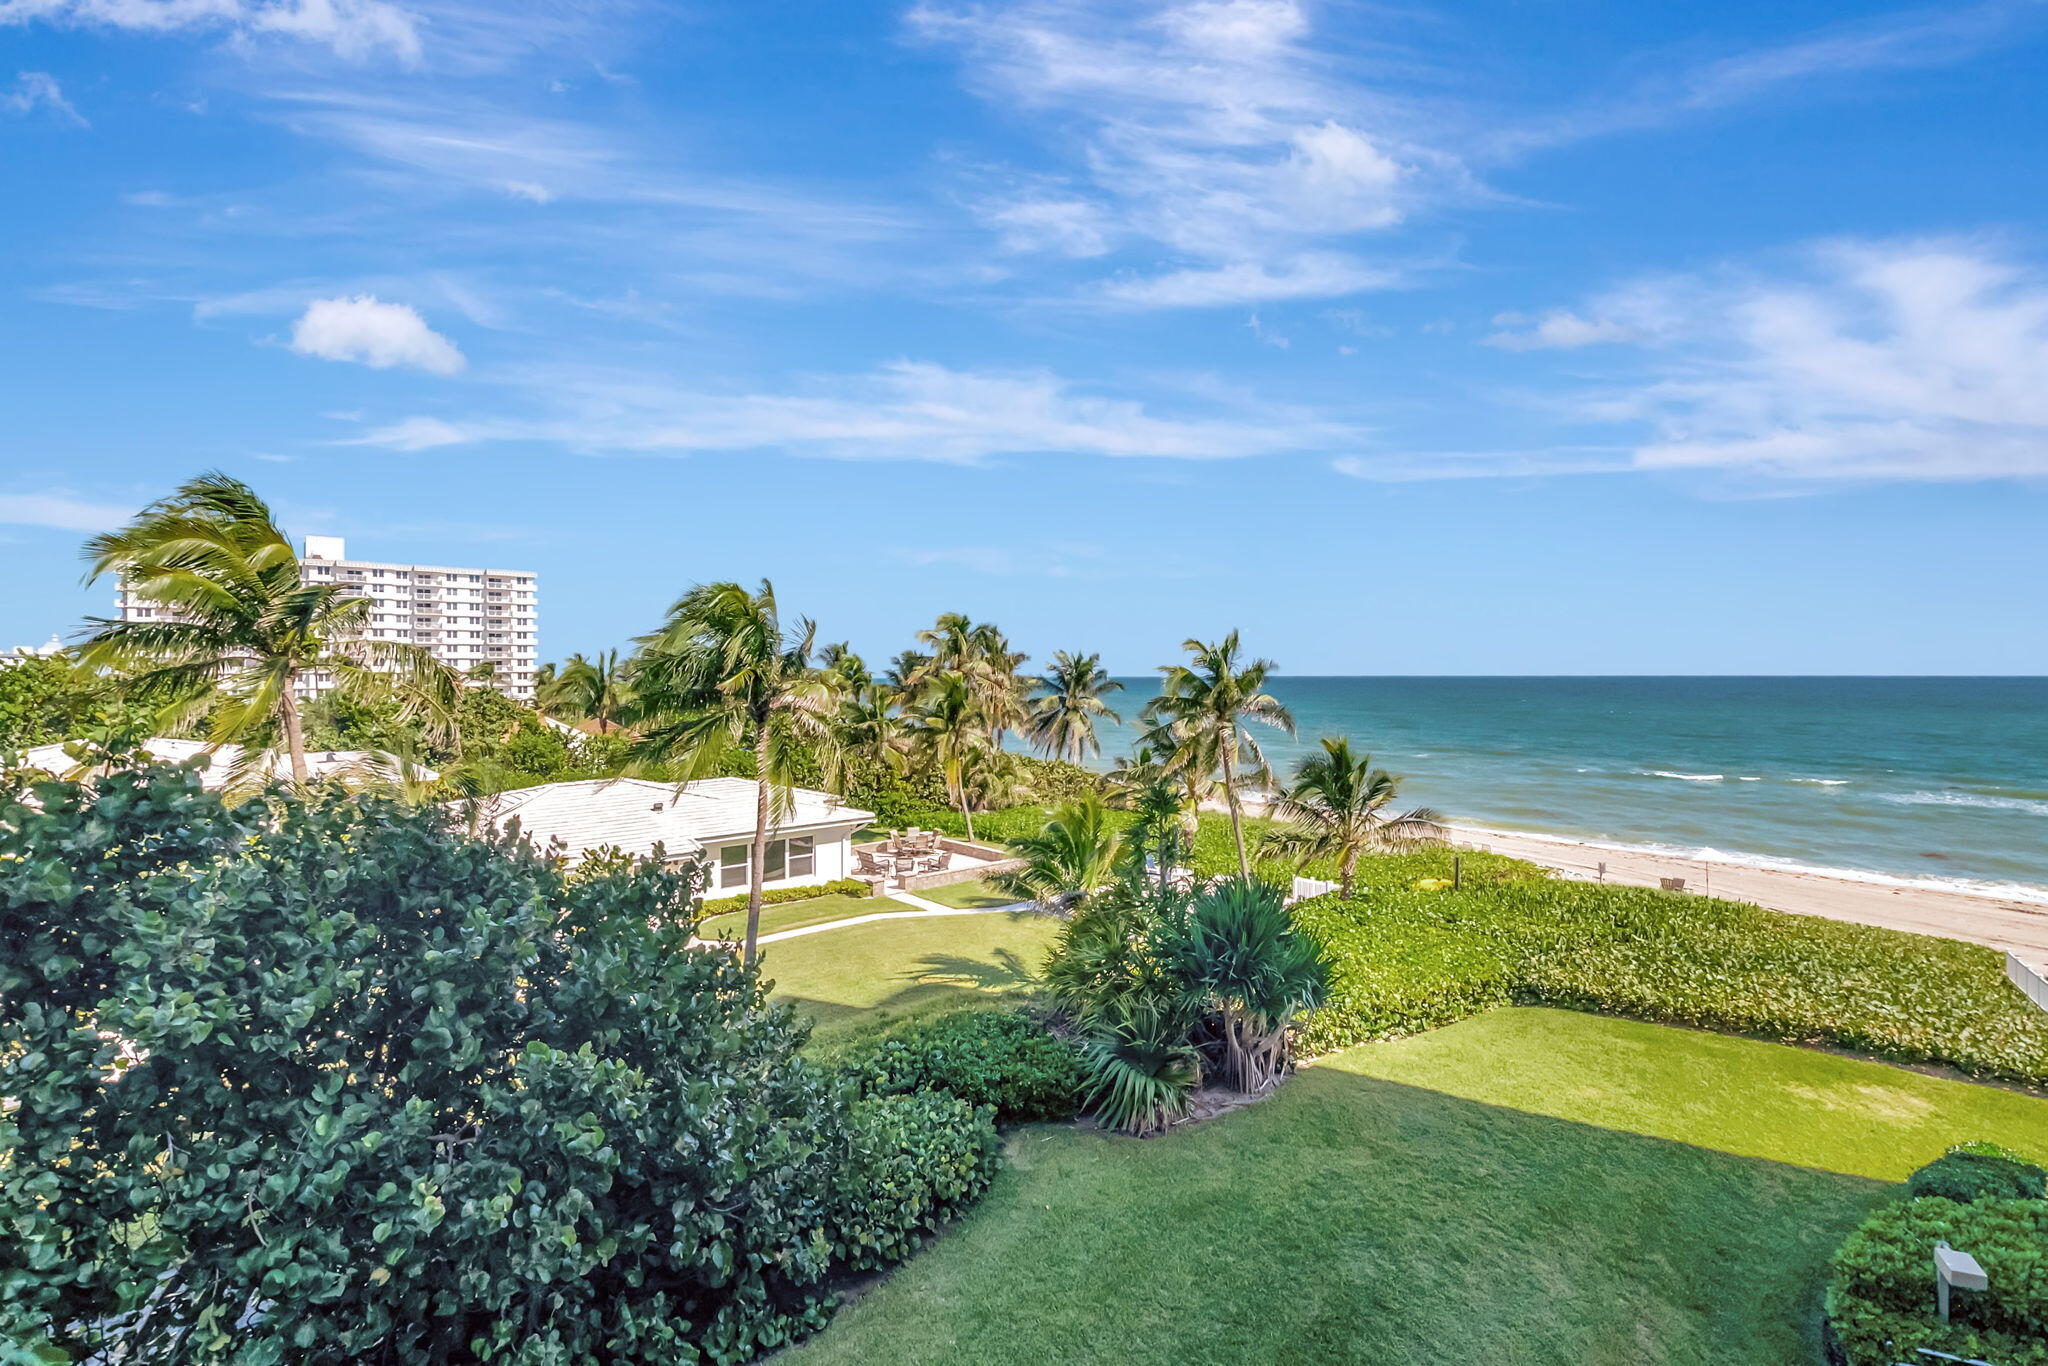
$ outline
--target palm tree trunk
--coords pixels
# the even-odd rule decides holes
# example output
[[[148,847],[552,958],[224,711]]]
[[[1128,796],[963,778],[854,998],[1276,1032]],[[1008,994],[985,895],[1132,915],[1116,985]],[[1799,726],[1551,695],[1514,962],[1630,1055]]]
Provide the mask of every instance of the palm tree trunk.
[[[281,697],[280,710],[294,781],[301,786],[307,782],[309,775],[306,762],[303,735],[296,694],[294,690],[297,679],[296,672],[287,675]]]
[[[1347,901],[1352,897],[1356,865],[1359,857],[1359,850],[1355,847],[1345,850],[1340,869],[1340,897]]]
[[[967,842],[971,843],[975,842],[975,834],[973,825],[972,816],[963,782],[960,787],[959,792],[960,807],[965,825]]]
[[[765,854],[768,842],[770,808],[769,785],[764,778],[757,777],[757,805],[756,828],[750,850],[749,867],[750,883],[747,910],[747,926],[743,960],[750,965],[757,961],[757,945],[765,876]]]
[[[1241,876],[1249,878],[1250,872],[1242,828],[1242,816],[1237,788],[1235,782],[1232,752],[1228,745],[1222,749],[1222,762],[1226,799]]]

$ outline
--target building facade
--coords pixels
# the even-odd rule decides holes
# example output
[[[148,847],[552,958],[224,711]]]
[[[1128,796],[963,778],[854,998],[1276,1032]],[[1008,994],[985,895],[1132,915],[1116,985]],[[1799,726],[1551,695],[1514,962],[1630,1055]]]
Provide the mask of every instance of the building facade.
[[[412,564],[348,559],[343,537],[308,536],[300,562],[307,583],[338,583],[371,601],[366,631],[369,637],[425,646],[437,659],[464,675],[483,663],[495,666],[493,685],[508,696],[525,701],[533,697],[537,647],[537,578],[531,571]],[[122,620],[149,620],[170,615],[122,586],[117,597]],[[305,695],[318,695],[333,679],[315,674],[306,679]]]

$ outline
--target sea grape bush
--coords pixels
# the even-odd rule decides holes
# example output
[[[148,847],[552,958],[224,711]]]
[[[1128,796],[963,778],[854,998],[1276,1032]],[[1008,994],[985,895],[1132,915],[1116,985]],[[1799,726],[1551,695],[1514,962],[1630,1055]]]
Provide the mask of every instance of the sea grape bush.
[[[1834,1256],[1826,1300],[1827,1320],[1849,1366],[1883,1366],[1914,1359],[1923,1346],[1962,1358],[1994,1361],[2003,1366],[2048,1366],[2048,1200],[1984,1200],[1966,1204],[1938,1198],[1922,1198],[1884,1206],[1851,1235]],[[1943,1325],[1934,1312],[1931,1249],[1940,1240],[1975,1257],[1985,1269],[1992,1292],[1955,1294],[1950,1324]]]
[[[730,952],[689,947],[697,874],[610,856],[567,875],[525,846],[465,835],[440,814],[366,796],[268,794],[231,809],[182,768],[149,768],[76,784],[0,784],[0,1097],[0,1340],[57,1359],[224,1361],[612,1363],[749,1360],[820,1325],[838,1272],[885,1263],[986,1184],[995,1142],[987,1116],[944,1096],[878,1107],[798,1055],[805,1029]]]
[[[1984,1199],[2048,1199],[2048,1171],[2017,1153],[1988,1142],[1954,1146],[1942,1156],[1913,1172],[1906,1183],[1910,1195],[1942,1198],[1962,1202]]]
[[[1676,893],[1537,877],[1469,881],[1460,892],[1418,890],[1369,861],[1361,874],[1374,890],[1349,902],[1322,897],[1295,907],[1297,918],[1326,945],[1337,965],[1329,1001],[1303,1024],[1303,1043],[1312,1053],[1441,1025],[1490,1007],[1513,1003],[1551,1005],[1797,1042],[1838,1046],[1902,1061],[1944,1063],[1973,1075],[2048,1086],[2048,1020],[2005,981],[2000,954],[1986,947]]]
[[[1077,1110],[1084,1077],[1079,1053],[1072,1044],[1051,1034],[1042,1022],[1016,1011],[972,1011],[912,1023],[878,1039],[864,1041],[844,1055],[840,1063],[866,1093],[885,1095],[929,1091],[943,1092],[974,1105],[992,1107],[999,1123],[1015,1123],[1072,1119]]]

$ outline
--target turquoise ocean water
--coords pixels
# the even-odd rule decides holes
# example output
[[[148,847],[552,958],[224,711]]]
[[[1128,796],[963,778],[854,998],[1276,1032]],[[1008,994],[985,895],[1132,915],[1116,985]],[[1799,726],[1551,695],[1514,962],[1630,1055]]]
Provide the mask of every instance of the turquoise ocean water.
[[[1290,676],[1273,679],[1270,690],[1295,712],[1298,737],[1271,733],[1265,749],[1283,773],[1323,735],[1346,735],[1404,779],[1404,795],[1465,823],[1651,848],[1692,856],[1965,886],[2048,902],[2048,678],[1391,678]],[[1128,679],[1112,703],[1129,719],[1155,690],[1153,679]],[[1128,747],[1133,729],[1104,728],[1105,761]]]

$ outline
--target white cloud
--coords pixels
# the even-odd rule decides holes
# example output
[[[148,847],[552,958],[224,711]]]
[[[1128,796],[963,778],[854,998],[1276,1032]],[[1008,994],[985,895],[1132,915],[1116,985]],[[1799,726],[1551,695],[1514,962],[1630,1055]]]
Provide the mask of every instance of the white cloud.
[[[1411,135],[1419,121],[1384,89],[1370,88],[1311,41],[1307,11],[1297,0],[1188,0],[1144,7],[1091,0],[1026,0],[967,8],[928,2],[911,11],[910,24],[919,36],[963,51],[971,84],[1005,105],[1049,117],[1073,151],[1074,183],[988,199],[980,211],[1009,248],[1094,257],[1117,249],[1164,257],[1140,276],[1115,280],[1100,292],[1107,300],[1146,308],[1239,304],[1386,287],[1394,273],[1353,259],[1334,244],[1401,223],[1414,204],[1449,193],[1465,181],[1456,159]]]
[[[153,33],[218,31],[243,40],[263,36],[279,36],[324,46],[345,59],[362,60],[387,51],[404,63],[416,63],[421,53],[418,17],[386,0],[0,0],[0,23],[40,20],[58,24]]]
[[[808,457],[973,463],[991,457],[1058,453],[1118,458],[1221,459],[1350,448],[1358,444],[1358,429],[1277,406],[1161,416],[1136,400],[1093,393],[1045,371],[966,371],[906,360],[863,375],[819,378],[793,391],[734,394],[680,390],[660,377],[621,372],[546,372],[518,377],[520,392],[545,399],[555,411],[537,417],[413,418],[366,433],[355,442],[403,450],[494,440],[541,440],[592,453],[682,454],[772,450]]]
[[[1795,270],[1771,275],[1730,271],[1644,282],[1599,302],[1587,315],[1632,331],[1642,344],[1648,372],[1580,397],[1580,412],[1597,421],[1642,424],[1650,434],[1634,448],[1633,464],[1640,469],[1727,469],[1782,478],[1947,480],[2048,476],[2048,276],[1981,242],[1830,242],[1803,253]]]
[[[445,375],[462,371],[466,359],[451,341],[430,329],[418,312],[406,305],[384,303],[369,294],[312,301],[294,325],[290,345],[295,352],[330,360],[358,362],[378,369],[403,366]]]
[[[1486,344],[1512,350],[1571,349],[1602,343],[1623,343],[1642,339],[1642,334],[1629,326],[1610,318],[1587,318],[1566,309],[1548,311],[1524,331],[1503,330],[1484,338]],[[1492,321],[1499,327],[1510,328],[1529,324],[1531,320],[1519,314],[1501,314]]]
[[[24,71],[19,73],[11,90],[0,90],[0,111],[16,115],[27,115],[40,108],[46,110],[59,121],[79,127],[89,126],[86,121],[64,96],[59,82],[47,72]]]
[[[509,180],[504,183],[503,190],[511,197],[523,199],[536,204],[548,204],[555,198],[555,194],[544,185],[531,181]]]
[[[135,509],[131,506],[92,502],[61,493],[0,494],[0,524],[30,526],[80,532],[101,532],[121,526],[133,515]]]

